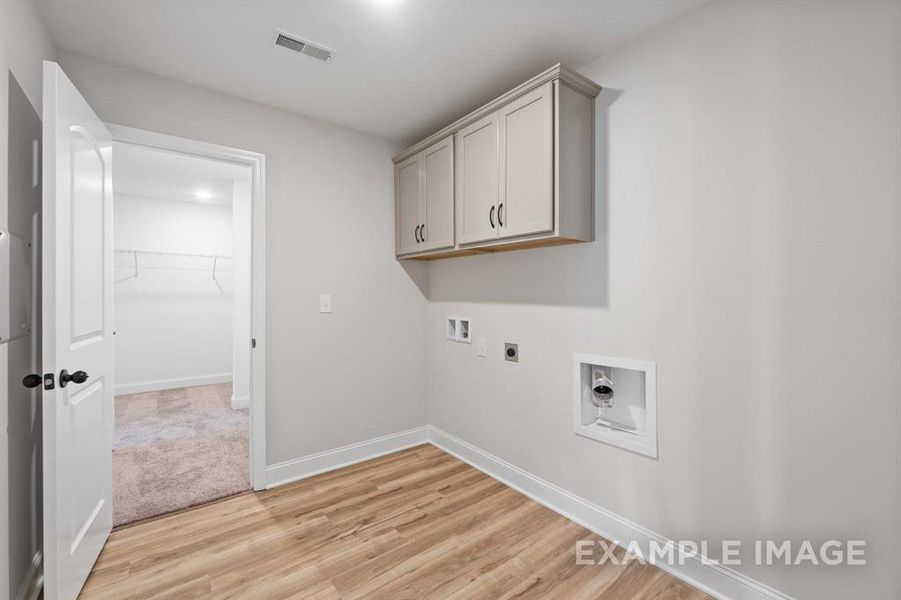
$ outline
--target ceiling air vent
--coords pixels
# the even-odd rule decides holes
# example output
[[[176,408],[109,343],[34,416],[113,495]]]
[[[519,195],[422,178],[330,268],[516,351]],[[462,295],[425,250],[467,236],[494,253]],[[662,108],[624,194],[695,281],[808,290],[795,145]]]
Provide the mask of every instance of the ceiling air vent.
[[[306,40],[295,37],[282,32],[278,32],[275,40],[275,44],[294,51],[306,56],[323,61],[327,61],[334,55],[334,50],[325,47]]]

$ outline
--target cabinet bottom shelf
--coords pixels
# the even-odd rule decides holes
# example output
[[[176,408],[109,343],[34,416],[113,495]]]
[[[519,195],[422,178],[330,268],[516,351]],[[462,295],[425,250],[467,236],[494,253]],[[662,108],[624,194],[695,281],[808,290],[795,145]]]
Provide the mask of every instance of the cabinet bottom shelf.
[[[549,237],[545,238],[536,238],[521,240],[500,241],[474,248],[466,247],[449,248],[411,255],[398,256],[397,260],[435,260],[439,259],[484,254],[551,246],[567,245],[586,242],[586,240],[556,237]]]

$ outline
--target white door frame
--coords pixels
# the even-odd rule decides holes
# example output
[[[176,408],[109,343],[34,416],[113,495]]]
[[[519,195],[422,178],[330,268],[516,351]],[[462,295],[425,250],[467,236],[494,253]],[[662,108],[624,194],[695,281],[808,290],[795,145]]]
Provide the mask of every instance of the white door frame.
[[[265,315],[265,155],[258,153],[114,124],[106,123],[114,141],[148,148],[185,154],[248,166],[252,169],[252,184],[251,305],[251,336],[256,343],[251,353],[251,395],[249,409],[251,424],[251,441],[250,445],[251,485],[254,490],[266,489],[265,364],[266,340]]]

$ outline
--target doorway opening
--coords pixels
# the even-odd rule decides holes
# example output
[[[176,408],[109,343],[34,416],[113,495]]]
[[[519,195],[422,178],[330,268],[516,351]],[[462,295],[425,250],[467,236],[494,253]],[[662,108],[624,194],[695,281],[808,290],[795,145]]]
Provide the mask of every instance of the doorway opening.
[[[254,393],[253,331],[254,271],[254,204],[258,172],[253,164],[176,149],[176,138],[114,127],[113,213],[114,312],[116,351],[113,458],[113,525],[118,526],[197,505],[259,487],[252,420],[263,418],[252,409]]]

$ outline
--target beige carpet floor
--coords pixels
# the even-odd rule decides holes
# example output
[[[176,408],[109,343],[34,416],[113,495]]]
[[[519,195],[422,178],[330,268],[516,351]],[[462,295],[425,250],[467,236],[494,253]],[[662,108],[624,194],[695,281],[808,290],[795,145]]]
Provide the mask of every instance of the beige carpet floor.
[[[113,456],[113,499],[114,525],[120,525],[203,503],[249,489],[249,417],[247,409],[233,410],[230,405],[231,384],[225,383],[117,396],[115,400],[115,434]]]

